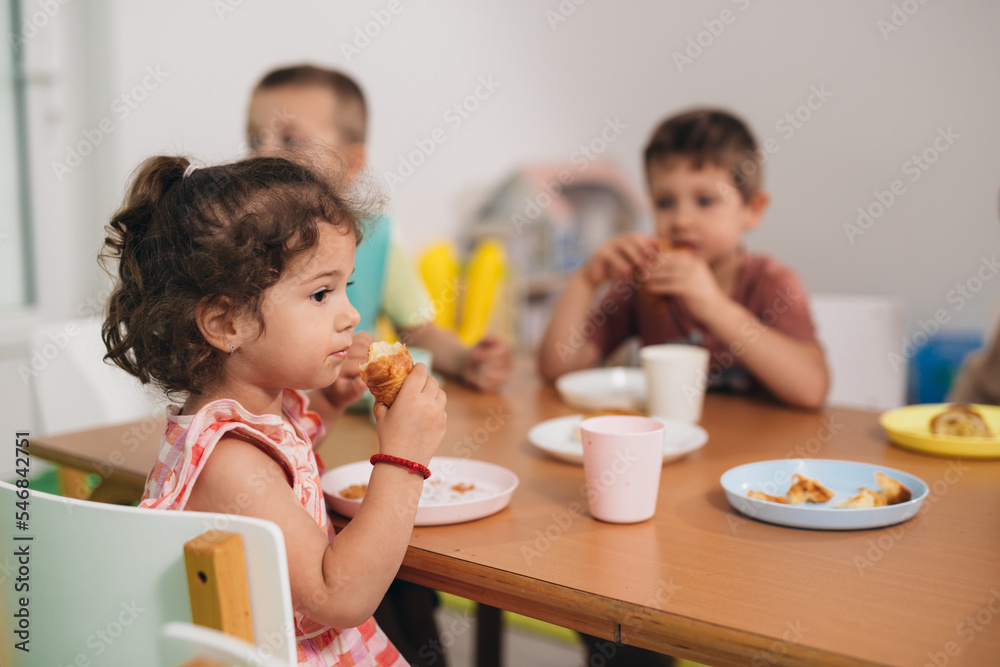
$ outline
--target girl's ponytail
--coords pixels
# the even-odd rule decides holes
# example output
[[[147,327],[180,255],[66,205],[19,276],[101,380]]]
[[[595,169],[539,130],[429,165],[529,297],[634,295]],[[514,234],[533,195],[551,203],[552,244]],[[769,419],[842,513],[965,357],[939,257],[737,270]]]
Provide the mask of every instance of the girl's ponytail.
[[[133,332],[140,330],[137,320],[143,316],[142,306],[147,293],[142,267],[147,264],[144,256],[155,243],[148,242],[157,212],[177,199],[170,194],[182,179],[190,161],[183,157],[171,156],[157,156],[148,159],[137,168],[123,203],[110,220],[101,257],[102,262],[109,270],[112,263],[117,262],[118,281],[109,299],[102,335],[108,352],[104,359],[112,361],[145,383],[151,380],[148,366],[136,363],[136,346],[141,344]]]

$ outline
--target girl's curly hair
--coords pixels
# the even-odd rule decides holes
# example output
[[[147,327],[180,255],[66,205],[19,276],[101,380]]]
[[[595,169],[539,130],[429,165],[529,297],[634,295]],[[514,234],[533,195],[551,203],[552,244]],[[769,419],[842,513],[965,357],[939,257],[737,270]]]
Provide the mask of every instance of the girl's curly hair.
[[[222,378],[223,356],[203,338],[196,321],[197,308],[227,302],[238,313],[255,317],[263,332],[261,305],[265,290],[276,283],[290,260],[314,247],[324,220],[361,242],[363,213],[333,183],[292,162],[279,158],[254,158],[220,166],[198,168],[184,175],[190,163],[185,157],[158,156],[147,159],[136,171],[123,204],[111,219],[100,259],[106,268],[117,262],[117,281],[109,300],[102,333],[107,350],[106,357],[144,383],[153,383],[169,395],[202,393]]]

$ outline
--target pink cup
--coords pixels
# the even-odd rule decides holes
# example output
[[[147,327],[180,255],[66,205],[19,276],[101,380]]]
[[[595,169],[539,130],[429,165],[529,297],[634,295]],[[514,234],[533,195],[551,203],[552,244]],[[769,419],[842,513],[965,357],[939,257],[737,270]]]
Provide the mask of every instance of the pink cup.
[[[601,416],[581,421],[581,427],[587,495],[591,515],[598,520],[615,523],[634,523],[647,520],[655,514],[662,463],[665,426],[660,422],[646,417],[634,416]]]

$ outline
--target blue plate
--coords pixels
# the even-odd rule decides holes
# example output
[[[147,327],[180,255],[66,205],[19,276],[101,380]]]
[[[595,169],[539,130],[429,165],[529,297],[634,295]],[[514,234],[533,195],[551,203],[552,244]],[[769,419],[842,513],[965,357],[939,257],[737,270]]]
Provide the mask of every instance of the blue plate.
[[[849,461],[818,459],[782,459],[745,464],[726,471],[720,479],[730,505],[744,515],[761,521],[792,527],[825,530],[854,530],[876,528],[900,523],[914,517],[928,493],[928,486],[923,480],[908,473],[883,466]],[[911,491],[912,499],[904,503],[872,508],[836,508],[835,505],[858,493],[859,487],[866,487],[875,491],[879,488],[874,477],[876,470],[901,483]],[[791,478],[796,473],[816,480],[835,494],[834,499],[822,504],[806,503],[795,506],[748,498],[747,492],[753,490],[779,496],[785,495],[791,485]]]

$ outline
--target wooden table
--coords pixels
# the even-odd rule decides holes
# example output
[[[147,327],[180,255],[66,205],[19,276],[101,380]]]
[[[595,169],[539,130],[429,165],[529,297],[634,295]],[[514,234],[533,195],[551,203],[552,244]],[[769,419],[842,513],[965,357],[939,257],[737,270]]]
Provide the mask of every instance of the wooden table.
[[[478,395],[449,382],[449,427],[439,454],[491,461],[516,471],[522,481],[508,508],[494,516],[466,524],[416,528],[399,576],[448,592],[602,637],[716,665],[828,664],[951,665],[994,665],[1000,663],[1000,461],[942,460],[889,446],[877,422],[877,413],[835,408],[809,414],[743,399],[709,395],[702,423],[711,435],[707,445],[684,460],[664,467],[656,517],[637,525],[605,525],[587,515],[582,467],[552,460],[526,442],[527,429],[540,421],[574,412],[560,402],[553,388],[538,382],[525,362],[502,395]],[[848,459],[902,469],[923,478],[932,489],[920,514],[904,524],[879,530],[830,532],[791,529],[750,520],[730,509],[718,481],[725,469],[747,462],[790,457]],[[155,455],[155,434],[133,448],[131,442],[154,427],[147,422],[34,441],[34,454],[101,472],[117,483],[141,482]],[[365,458],[377,449],[374,433],[366,419],[350,415],[334,428],[319,449],[328,467]]]

